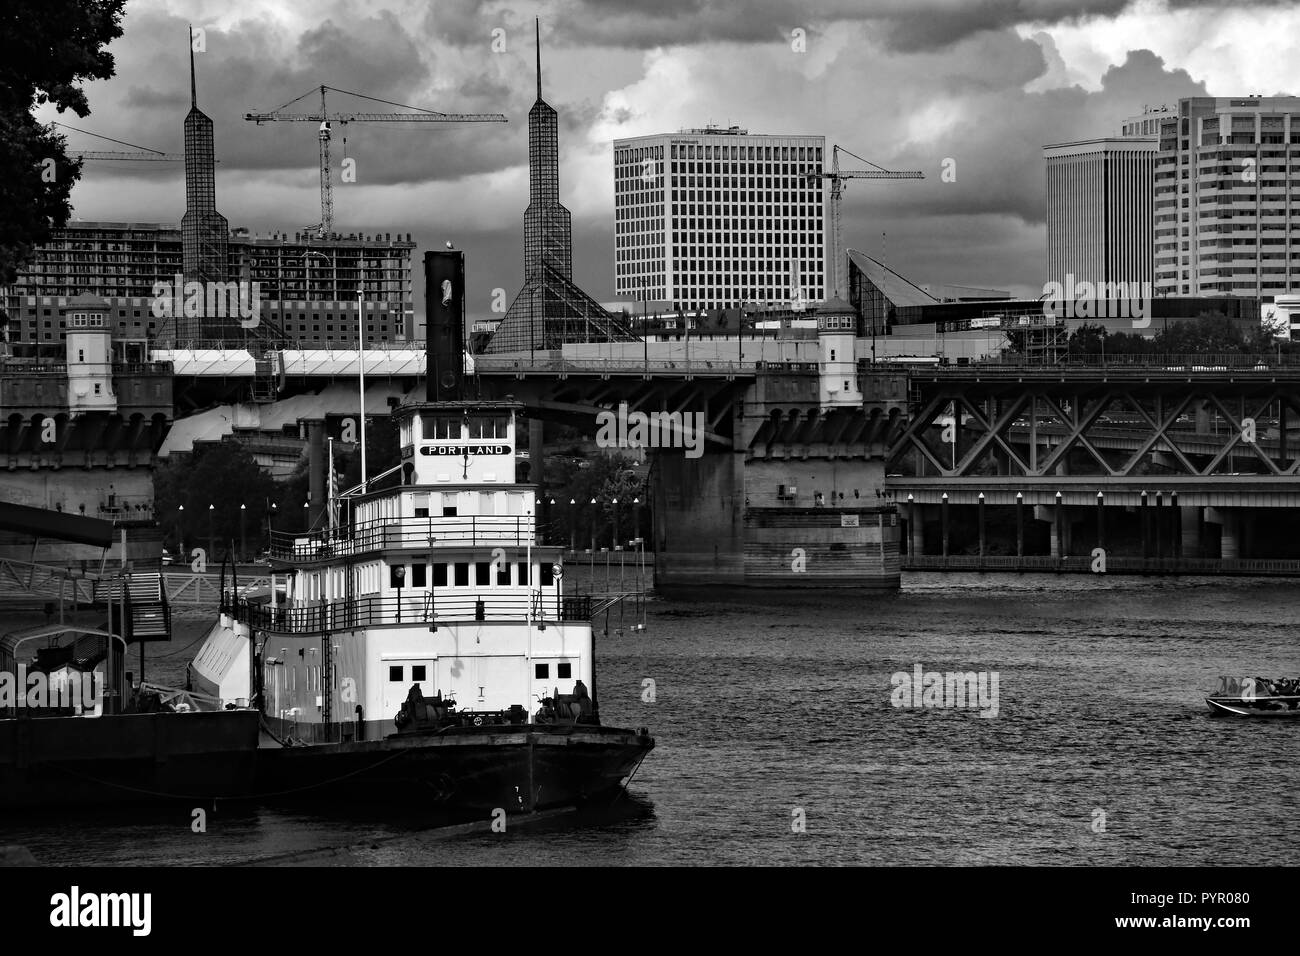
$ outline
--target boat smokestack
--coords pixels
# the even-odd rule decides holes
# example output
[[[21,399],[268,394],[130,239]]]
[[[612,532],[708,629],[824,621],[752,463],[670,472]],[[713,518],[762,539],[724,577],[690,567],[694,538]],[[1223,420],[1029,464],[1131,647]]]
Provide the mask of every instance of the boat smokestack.
[[[459,400],[465,398],[464,379],[465,357],[465,272],[463,251],[453,250],[426,251],[424,258],[426,290],[426,359],[427,397],[429,401]]]

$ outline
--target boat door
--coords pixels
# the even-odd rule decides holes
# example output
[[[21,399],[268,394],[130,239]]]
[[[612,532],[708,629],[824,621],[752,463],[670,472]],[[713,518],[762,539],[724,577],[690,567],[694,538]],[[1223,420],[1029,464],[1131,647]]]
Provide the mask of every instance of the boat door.
[[[434,677],[436,662],[432,659],[387,659],[383,662],[387,669],[386,681],[384,687],[384,713],[390,715],[396,714],[406,700],[413,684],[419,684],[422,694],[426,697],[432,697],[436,689]]]
[[[444,694],[454,693],[459,711],[492,711],[507,710],[511,704],[519,704],[531,711],[535,702],[529,698],[525,656],[488,656],[438,659],[436,682]]]

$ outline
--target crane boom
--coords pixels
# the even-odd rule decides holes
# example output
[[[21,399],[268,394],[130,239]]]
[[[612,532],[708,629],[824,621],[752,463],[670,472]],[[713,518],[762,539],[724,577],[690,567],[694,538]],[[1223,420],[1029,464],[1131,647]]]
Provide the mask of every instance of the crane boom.
[[[326,103],[326,91],[333,91],[398,106],[403,105],[321,85],[318,89],[320,97],[320,111],[311,113],[290,113],[283,110],[318,91],[314,90],[273,111],[245,113],[244,119],[260,125],[266,122],[318,122],[321,207],[321,221],[317,229],[321,237],[333,231],[332,180],[330,150],[332,123],[346,124],[352,122],[475,122],[507,122],[505,115],[484,113],[468,114],[443,113],[412,107],[403,107],[417,112],[395,113],[329,112]]]
[[[184,160],[184,156],[179,154],[159,153],[150,151],[126,152],[82,150],[69,150],[68,155],[88,160],[141,161],[172,162],[179,162]]]
[[[840,146],[834,145],[832,153],[832,169],[828,172],[812,172],[805,174],[809,180],[829,180],[831,184],[831,245],[832,275],[834,283],[833,296],[840,298],[845,286],[841,228],[841,202],[843,190],[843,181],[850,178],[895,180],[906,179],[924,179],[921,171],[895,171],[887,170],[846,150],[849,155],[874,168],[841,171],[839,161]]]
[[[244,119],[259,124],[272,121],[307,122],[426,122],[508,122],[503,114],[480,113],[474,114],[410,113],[257,113],[245,113]]]

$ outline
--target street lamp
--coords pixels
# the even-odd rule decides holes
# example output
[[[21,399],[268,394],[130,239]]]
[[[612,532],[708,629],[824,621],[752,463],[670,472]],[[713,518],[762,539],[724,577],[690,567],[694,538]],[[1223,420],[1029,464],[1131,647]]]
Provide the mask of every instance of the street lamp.
[[[241,503],[240,508],[240,560],[247,560],[246,537],[246,504]]]
[[[184,504],[178,504],[178,559],[183,560],[185,552],[183,534],[184,536],[183,518],[184,520]]]
[[[210,503],[208,511],[208,524],[209,528],[208,545],[208,555],[210,560],[215,560],[216,549],[215,548],[214,523],[214,504]]]

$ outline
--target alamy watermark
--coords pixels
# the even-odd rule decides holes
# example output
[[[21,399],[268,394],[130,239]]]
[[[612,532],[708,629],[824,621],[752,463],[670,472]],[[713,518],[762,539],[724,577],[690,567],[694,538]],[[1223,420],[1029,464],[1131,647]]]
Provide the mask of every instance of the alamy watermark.
[[[1043,316],[1058,318],[1129,318],[1133,328],[1148,328],[1151,323],[1152,284],[1148,282],[1077,282],[1073,273],[1066,273],[1065,282],[1050,281],[1043,286]]]
[[[897,708],[939,708],[950,709],[963,708],[980,710],[980,717],[997,717],[999,708],[998,699],[999,672],[926,672],[918,662],[911,673],[902,671],[894,673],[891,678],[891,704]]]
[[[153,298],[150,311],[155,318],[183,317],[190,318],[238,318],[243,328],[255,328],[260,325],[261,297],[260,283],[256,281],[220,282],[184,281],[182,274],[175,274],[174,281],[162,280],[155,281],[151,290]]]
[[[37,670],[29,674],[25,664],[18,664],[17,673],[6,671],[0,672],[0,708],[71,708],[75,711],[94,709],[104,694],[104,678],[101,672],[74,674],[60,672],[51,676]]]
[[[704,424],[704,412],[679,412],[657,411],[648,413],[639,411],[629,412],[627,402],[622,402],[616,412],[604,409],[596,417],[598,427],[596,439],[599,448],[684,448],[686,458],[699,458],[703,454]]]

